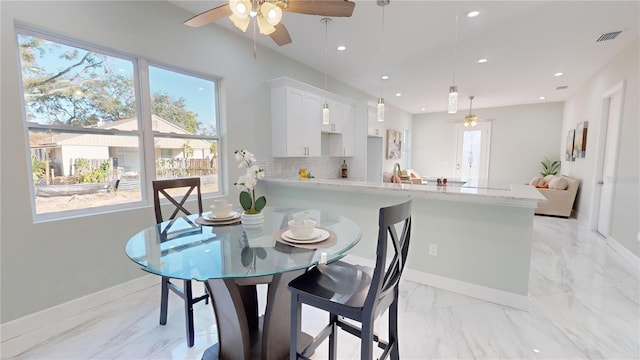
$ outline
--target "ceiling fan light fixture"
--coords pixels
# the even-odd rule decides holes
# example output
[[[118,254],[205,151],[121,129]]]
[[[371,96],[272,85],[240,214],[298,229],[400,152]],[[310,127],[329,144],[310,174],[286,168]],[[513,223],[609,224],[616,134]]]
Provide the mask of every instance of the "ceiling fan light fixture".
[[[243,32],[246,32],[250,22],[250,18],[247,16],[243,18],[239,18],[234,14],[233,14],[229,16],[229,17],[233,23],[237,28]]]
[[[277,25],[281,21],[282,17],[282,9],[278,6],[271,2],[265,1],[260,8],[261,13],[266,19],[269,24],[273,26]]]
[[[276,30],[274,26],[270,24],[264,16],[261,15],[256,17],[259,30],[260,34],[268,35],[272,34]]]
[[[478,117],[479,116],[473,115],[472,114],[472,102],[474,98],[474,96],[469,96],[470,102],[469,115],[465,115],[464,125],[465,127],[469,127],[469,126],[473,127],[477,125]]]
[[[232,12],[238,19],[244,19],[249,17],[252,6],[250,1],[246,0],[230,0],[229,4]]]
[[[458,101],[458,95],[457,86],[454,85],[449,87],[448,106],[448,113],[451,114],[457,113]]]

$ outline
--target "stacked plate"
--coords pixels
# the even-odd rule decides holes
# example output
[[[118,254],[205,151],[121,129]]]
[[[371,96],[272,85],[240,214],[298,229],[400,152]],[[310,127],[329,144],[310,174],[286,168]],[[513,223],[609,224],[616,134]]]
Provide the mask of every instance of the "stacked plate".
[[[328,231],[324,229],[318,228],[314,228],[311,234],[305,237],[295,236],[292,234],[291,230],[287,230],[283,232],[281,236],[283,240],[291,243],[302,244],[308,244],[320,242],[328,239],[330,235]]]
[[[203,217],[207,222],[208,223],[216,225],[223,225],[235,223],[239,221],[240,219],[240,213],[236,211],[232,211],[229,215],[223,217],[219,217],[214,215],[211,212],[203,216]]]

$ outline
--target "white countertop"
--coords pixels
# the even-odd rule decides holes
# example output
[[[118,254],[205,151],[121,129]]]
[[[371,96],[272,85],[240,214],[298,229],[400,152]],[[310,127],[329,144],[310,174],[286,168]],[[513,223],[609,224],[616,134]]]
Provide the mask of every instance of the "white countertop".
[[[453,186],[438,186],[434,184],[402,184],[371,182],[365,180],[345,179],[320,179],[316,178],[310,179],[288,178],[267,178],[263,180],[267,185],[271,184],[339,191],[348,191],[374,193],[383,193],[391,195],[410,196],[452,201],[467,202],[536,208],[538,202],[546,202],[546,198],[532,186],[526,185],[509,185],[502,188],[469,187]]]

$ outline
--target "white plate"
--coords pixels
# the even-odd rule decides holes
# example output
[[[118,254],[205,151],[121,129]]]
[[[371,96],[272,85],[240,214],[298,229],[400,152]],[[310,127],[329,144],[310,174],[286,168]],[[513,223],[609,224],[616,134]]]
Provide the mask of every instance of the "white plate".
[[[323,229],[316,228],[310,236],[306,238],[299,238],[293,237],[290,230],[287,230],[282,234],[282,238],[286,241],[293,243],[314,243],[326,240],[330,236],[329,232]]]
[[[207,219],[212,220],[217,220],[221,221],[226,220],[230,220],[236,218],[237,218],[241,215],[238,212],[234,211],[233,210],[230,214],[230,215],[223,217],[216,217],[213,213],[209,213],[207,216]]]

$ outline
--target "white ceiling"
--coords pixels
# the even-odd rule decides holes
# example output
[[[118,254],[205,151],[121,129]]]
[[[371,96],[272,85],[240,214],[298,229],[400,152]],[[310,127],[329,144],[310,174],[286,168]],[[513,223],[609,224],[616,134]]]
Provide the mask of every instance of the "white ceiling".
[[[446,111],[448,89],[455,79],[460,95],[459,111],[469,110],[468,96],[474,95],[473,109],[565,100],[603,66],[638,36],[640,20],[640,1],[409,1],[392,0],[384,9],[384,33],[382,29],[382,8],[373,0],[356,2],[353,17],[335,19],[327,26],[328,52],[325,53],[325,28],[320,16],[304,15],[285,12],[282,21],[292,36],[293,43],[279,47],[267,36],[258,35],[257,42],[324,73],[326,60],[328,67],[329,87],[332,77],[376,97],[382,92],[385,101],[413,114]],[[169,1],[194,14],[222,5],[225,1]],[[621,34],[611,41],[595,42],[601,34],[621,30]],[[238,32],[229,19],[223,18],[215,24]],[[467,19],[466,14],[472,10],[480,11],[480,16]],[[456,8],[458,13],[458,41],[456,45]],[[381,84],[380,76],[384,73],[391,77]],[[338,45],[348,46],[342,53],[335,50]],[[477,59],[488,58],[488,63],[478,64]],[[562,77],[554,77],[556,72],[564,72]],[[559,86],[569,86],[564,90],[555,90]],[[244,36],[251,37],[252,32],[248,31]],[[253,56],[249,48],[246,56]]]

